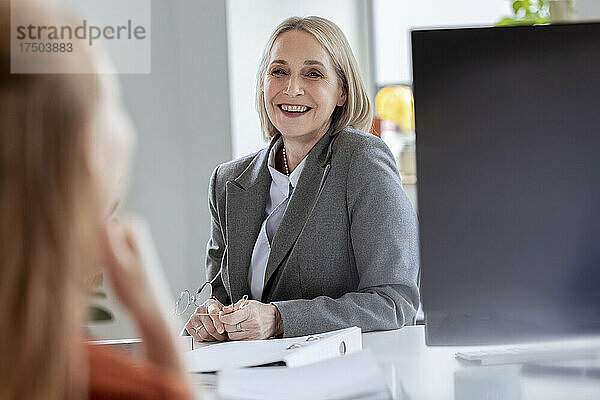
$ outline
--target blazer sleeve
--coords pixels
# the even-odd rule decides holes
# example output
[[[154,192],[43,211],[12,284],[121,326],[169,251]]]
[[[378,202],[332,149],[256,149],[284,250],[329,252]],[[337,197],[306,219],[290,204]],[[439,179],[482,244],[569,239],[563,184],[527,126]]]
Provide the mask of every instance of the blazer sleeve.
[[[349,232],[353,254],[359,278],[359,284],[356,292],[347,293],[336,299],[326,296],[320,296],[310,300],[291,300],[272,303],[279,309],[283,323],[285,337],[298,336],[355,326],[367,331],[396,329],[412,322],[419,304],[419,294],[417,284],[419,265],[417,219],[411,203],[402,188],[401,179],[392,154],[383,141],[375,137],[364,137],[352,152],[347,177],[347,206],[350,223]]]
[[[223,304],[230,304],[229,297],[224,286],[220,270],[225,250],[225,239],[220,217],[219,212],[219,206],[217,193],[218,187],[217,180],[219,168],[218,166],[212,174],[209,184],[209,209],[211,217],[210,230],[210,237],[207,244],[206,259],[206,275],[208,282],[217,277],[212,285],[213,289],[213,295]]]

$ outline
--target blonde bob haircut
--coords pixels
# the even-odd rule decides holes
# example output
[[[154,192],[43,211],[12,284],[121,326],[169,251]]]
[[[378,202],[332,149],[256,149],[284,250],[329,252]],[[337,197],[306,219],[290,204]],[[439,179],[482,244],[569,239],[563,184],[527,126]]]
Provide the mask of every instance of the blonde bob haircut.
[[[279,132],[269,119],[265,104],[263,85],[271,54],[273,44],[281,34],[293,30],[297,30],[311,34],[323,47],[327,51],[331,58],[341,86],[347,95],[347,100],[343,106],[337,106],[332,115],[333,132],[337,132],[348,126],[365,131],[369,130],[372,118],[370,101],[359,71],[358,65],[350,46],[344,34],[338,26],[325,18],[315,16],[303,17],[291,17],[286,19],[274,30],[266,44],[258,69],[256,79],[255,105],[259,116],[264,137],[269,140]]]

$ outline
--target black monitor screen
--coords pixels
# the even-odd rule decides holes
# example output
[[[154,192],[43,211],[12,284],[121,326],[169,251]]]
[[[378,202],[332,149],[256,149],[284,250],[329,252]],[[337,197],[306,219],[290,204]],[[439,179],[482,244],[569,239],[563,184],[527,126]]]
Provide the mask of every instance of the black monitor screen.
[[[427,344],[470,344],[509,343],[556,336],[600,332],[600,23],[519,27],[418,30],[412,31],[413,82],[416,119],[418,192],[420,226],[422,302],[426,314]]]

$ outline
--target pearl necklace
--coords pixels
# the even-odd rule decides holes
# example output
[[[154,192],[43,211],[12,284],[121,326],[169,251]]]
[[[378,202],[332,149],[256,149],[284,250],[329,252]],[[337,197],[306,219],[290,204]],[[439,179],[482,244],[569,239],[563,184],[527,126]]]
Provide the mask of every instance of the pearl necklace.
[[[285,144],[282,148],[283,157],[285,170],[285,175],[289,177],[290,173],[289,171],[287,157],[286,155]]]

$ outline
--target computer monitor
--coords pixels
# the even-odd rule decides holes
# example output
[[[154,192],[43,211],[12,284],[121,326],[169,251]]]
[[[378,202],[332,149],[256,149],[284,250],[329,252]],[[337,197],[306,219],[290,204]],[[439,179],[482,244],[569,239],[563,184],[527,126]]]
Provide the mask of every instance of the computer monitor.
[[[503,344],[581,334],[600,333],[600,23],[558,25],[422,30],[411,31],[414,93],[416,120],[418,193],[420,228],[422,301],[425,314],[427,345]]]

